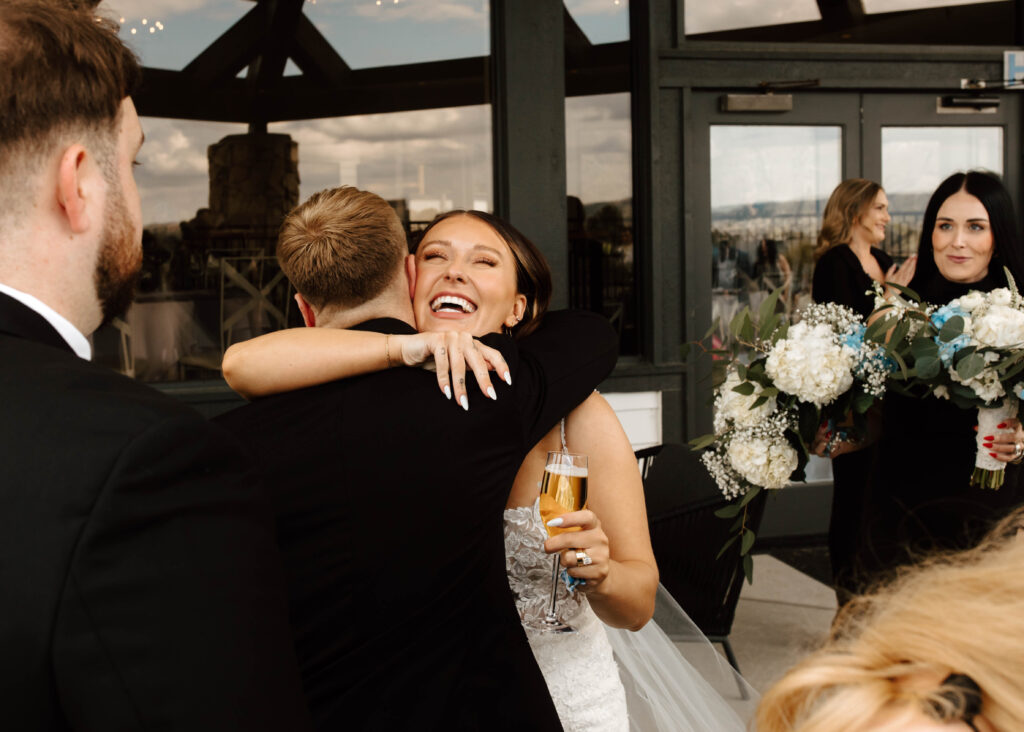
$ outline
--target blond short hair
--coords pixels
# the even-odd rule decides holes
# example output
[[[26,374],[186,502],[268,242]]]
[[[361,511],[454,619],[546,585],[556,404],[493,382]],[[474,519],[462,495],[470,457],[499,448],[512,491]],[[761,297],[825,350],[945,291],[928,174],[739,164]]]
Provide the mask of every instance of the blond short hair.
[[[282,269],[297,291],[315,308],[329,306],[354,307],[379,296],[396,275],[407,251],[406,234],[398,215],[385,200],[375,194],[349,186],[344,186],[318,192],[290,212],[283,222],[277,245],[277,255]]]
[[[896,714],[916,711],[946,719],[956,719],[959,705],[948,699],[948,687],[920,688],[915,679],[944,679],[949,673],[968,675],[982,691],[982,715],[999,730],[1024,730],[1024,541],[1024,511],[1019,509],[997,527],[980,547],[969,551],[936,557],[923,565],[907,569],[896,581],[850,603],[840,614],[833,627],[833,636],[823,647],[791,670],[763,696],[757,715],[757,732],[831,732],[835,730],[863,730],[884,710]]]

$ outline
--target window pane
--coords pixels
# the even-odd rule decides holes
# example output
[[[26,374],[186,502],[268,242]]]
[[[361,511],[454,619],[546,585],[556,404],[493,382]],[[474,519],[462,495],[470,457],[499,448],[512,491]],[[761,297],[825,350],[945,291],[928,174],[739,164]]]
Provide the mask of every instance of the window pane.
[[[456,208],[492,209],[491,151],[489,106],[274,124],[268,136],[248,136],[245,126],[147,118],[142,121],[147,137],[136,174],[144,212],[143,271],[137,300],[125,317],[95,334],[96,360],[148,382],[217,378],[225,346],[285,326],[302,324],[274,255],[278,228],[286,211],[316,191],[344,183],[373,191],[390,200],[410,227],[421,226],[440,211]],[[215,160],[212,184],[209,159]]]
[[[940,182],[955,172],[981,168],[1003,175],[1003,131],[1000,126],[983,127],[882,127],[882,184],[889,198],[892,221],[888,229],[885,249],[896,258],[905,257],[916,251],[924,212],[931,194]]]
[[[570,306],[602,313],[609,318],[620,334],[620,353],[637,354],[639,349],[632,213],[632,137],[629,93],[569,98],[566,102],[566,132],[570,286]]]
[[[254,7],[254,3],[236,0],[104,0],[97,8],[100,13],[121,23],[120,36],[140,57],[145,66],[178,70],[183,68],[204,50],[217,38]]]
[[[306,2],[304,12],[352,69],[405,64],[459,58],[486,56],[490,53],[489,0],[366,0],[339,2],[321,0],[315,4]]]
[[[992,2],[992,0],[863,0],[863,6],[866,13],[871,14],[908,10],[934,8]]]
[[[810,302],[814,249],[825,202],[842,177],[842,132],[840,126],[711,126],[710,156],[711,160],[712,282],[713,316],[720,324],[716,337],[723,342],[727,339],[728,325],[735,313],[747,304],[756,308],[775,288],[784,287],[779,309],[787,313]]]
[[[268,131],[290,134],[299,144],[300,197],[303,201],[316,191],[344,184],[372,191],[390,201],[401,201],[400,209],[407,211],[410,226],[417,228],[429,222],[437,213],[458,208],[492,211],[491,114],[489,105],[385,114],[367,115],[271,124]]]
[[[784,3],[768,2],[761,0],[719,0],[715,2],[696,2],[692,1],[685,3],[685,31],[688,35],[743,28],[756,27],[820,20],[821,16],[816,0],[790,0]]]
[[[565,0],[565,6],[574,20],[590,41],[594,44],[629,41],[629,23],[628,0],[569,0]]]

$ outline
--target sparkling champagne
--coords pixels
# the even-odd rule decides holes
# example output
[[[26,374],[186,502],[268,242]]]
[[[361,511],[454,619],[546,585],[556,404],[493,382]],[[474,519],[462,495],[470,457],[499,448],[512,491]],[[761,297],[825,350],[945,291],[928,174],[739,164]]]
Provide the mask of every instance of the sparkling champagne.
[[[549,462],[544,471],[539,502],[539,509],[541,517],[546,526],[548,521],[564,513],[578,511],[586,506],[588,472],[587,468],[571,464]],[[569,531],[578,531],[579,527],[560,528],[547,526],[548,533],[552,536]]]

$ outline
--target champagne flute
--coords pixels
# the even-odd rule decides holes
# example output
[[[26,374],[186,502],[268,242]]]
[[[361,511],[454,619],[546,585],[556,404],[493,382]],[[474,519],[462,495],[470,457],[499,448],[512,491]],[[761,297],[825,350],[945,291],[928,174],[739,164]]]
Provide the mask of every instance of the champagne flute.
[[[588,459],[586,455],[555,451],[550,451],[548,455],[542,483],[539,501],[540,516],[549,535],[553,536],[566,532],[579,531],[580,527],[550,527],[547,522],[565,513],[582,510],[587,505]],[[560,633],[572,633],[577,631],[559,618],[556,609],[557,590],[560,572],[560,554],[556,553],[553,558],[551,595],[546,616],[542,619],[528,622],[527,627],[545,632]]]

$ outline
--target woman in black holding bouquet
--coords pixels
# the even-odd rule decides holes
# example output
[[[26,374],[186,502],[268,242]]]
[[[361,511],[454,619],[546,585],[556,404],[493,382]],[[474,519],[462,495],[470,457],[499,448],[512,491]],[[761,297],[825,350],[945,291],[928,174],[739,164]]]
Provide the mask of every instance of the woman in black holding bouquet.
[[[826,205],[816,253],[818,257],[812,284],[812,297],[816,303],[833,302],[850,308],[866,319],[874,307],[873,284],[893,281],[905,286],[914,272],[913,256],[901,269],[895,266],[891,257],[877,246],[884,240],[889,219],[887,195],[877,182],[856,178],[843,181],[832,193]],[[863,449],[863,434],[848,440],[837,439],[831,431],[843,429],[841,425],[831,425],[821,443],[831,445],[829,452],[821,450],[820,454],[831,457],[834,482],[832,509],[829,530],[829,549],[834,585],[841,605],[856,588],[854,560],[862,521],[864,493],[872,462],[872,450]]]
[[[1019,471],[1015,465],[1008,465],[1005,483],[999,491],[970,486],[976,453],[977,412],[929,395],[917,399],[889,392],[883,400],[881,427],[868,487],[862,539],[857,561],[868,572],[866,579],[872,583],[897,567],[914,561],[931,549],[963,549],[975,545],[991,525],[1021,502]],[[957,173],[945,180],[931,197],[924,216],[916,271],[909,285],[926,302],[940,306],[973,290],[985,292],[1008,285],[1004,270],[1008,269],[1018,284],[1024,283],[1024,257],[1011,198],[999,179],[987,172]],[[989,437],[992,454],[999,461],[1009,463],[1021,455],[1024,438],[1018,419],[1009,419]]]

